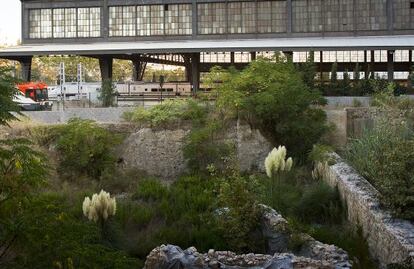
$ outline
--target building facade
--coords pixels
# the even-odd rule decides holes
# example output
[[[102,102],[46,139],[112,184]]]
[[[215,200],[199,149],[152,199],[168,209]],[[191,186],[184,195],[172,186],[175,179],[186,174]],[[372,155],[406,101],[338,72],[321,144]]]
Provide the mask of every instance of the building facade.
[[[141,80],[147,62],[185,66],[187,77],[197,91],[199,83],[200,72],[206,72],[214,65],[243,67],[259,56],[270,56],[275,51],[281,51],[292,56],[294,61],[300,64],[312,50],[321,77],[330,71],[333,63],[337,63],[339,72],[351,71],[357,63],[366,76],[370,72],[384,73],[391,81],[397,72],[405,80],[413,66],[414,34],[414,0],[216,0],[20,0],[22,4],[22,46],[0,50],[0,58],[18,60],[23,66],[23,79],[30,80],[32,57],[38,55],[80,55],[99,59],[102,79],[112,78],[112,59],[132,60],[134,67],[134,80]]]
[[[71,1],[61,0],[22,0],[22,43],[77,42],[158,40],[256,38],[277,37],[314,37],[337,36],[414,35],[414,0],[275,0],[271,1],[197,0],[75,0]]]

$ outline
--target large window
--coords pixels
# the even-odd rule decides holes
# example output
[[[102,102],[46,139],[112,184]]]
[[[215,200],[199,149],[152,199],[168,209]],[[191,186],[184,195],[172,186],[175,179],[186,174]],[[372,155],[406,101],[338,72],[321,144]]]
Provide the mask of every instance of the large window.
[[[138,6],[137,9],[137,34],[140,36],[147,36],[151,35],[150,28],[151,30],[151,27],[150,6]]]
[[[356,2],[356,16],[357,30],[385,30],[387,27],[387,23],[386,4],[387,0],[360,0]]]
[[[150,10],[151,22],[151,29],[150,31],[151,35],[163,35],[164,33],[164,5],[152,5]]]
[[[181,5],[165,5],[165,35],[192,35],[192,9],[191,4],[183,4]]]
[[[136,6],[117,6],[115,7],[109,7],[109,36],[136,36]]]
[[[76,8],[69,8],[65,9],[65,37],[68,38],[75,38],[77,35],[77,13]]]
[[[324,31],[352,31],[354,27],[353,26],[353,0],[325,0],[324,7],[324,15],[325,20],[324,23]]]
[[[414,27],[414,8],[410,8],[413,6],[411,6],[413,1],[411,0],[395,0],[393,1],[394,5],[394,28],[399,30],[408,29],[413,29]]]
[[[198,11],[198,34],[222,34],[226,33],[226,3],[204,3],[197,5]]]
[[[257,22],[258,26],[258,32],[261,33],[282,32],[286,32],[287,26],[287,16],[286,1],[260,1],[257,6],[258,12]]]
[[[34,9],[29,11],[29,37],[34,39],[41,38],[51,38],[52,36],[52,10],[50,9]]]
[[[96,37],[100,36],[100,8],[79,8],[78,11],[77,23],[78,27],[78,37]]]
[[[34,9],[29,11],[29,38],[65,38],[88,37],[99,37],[101,34],[100,26],[101,22],[100,13],[100,8],[62,8],[58,9]]]
[[[256,32],[256,2],[230,2],[228,5],[228,16],[229,20],[228,31],[230,33],[252,33]]]

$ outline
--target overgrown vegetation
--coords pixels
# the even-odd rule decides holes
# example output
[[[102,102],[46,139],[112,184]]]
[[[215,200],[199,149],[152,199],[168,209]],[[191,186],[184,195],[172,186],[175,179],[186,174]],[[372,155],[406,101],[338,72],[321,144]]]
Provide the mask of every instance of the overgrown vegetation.
[[[114,105],[115,101],[116,94],[115,91],[115,84],[109,79],[107,79],[102,82],[101,91],[99,98],[102,103],[102,106],[105,107],[110,107]]]
[[[205,122],[204,120],[206,116],[206,107],[197,102],[193,100],[167,100],[162,103],[154,106],[148,109],[142,108],[144,107],[139,107],[134,110],[130,112],[126,112],[123,116],[126,120],[140,124],[148,124],[153,127],[161,126],[165,126],[169,124],[183,122],[181,121],[186,121]]]
[[[152,127],[163,128],[184,124],[191,129],[185,140],[184,155],[191,169],[189,174],[181,176],[169,185],[164,185],[160,179],[147,177],[140,171],[124,171],[118,167],[114,149],[121,141],[121,136],[89,120],[73,119],[63,125],[40,127],[31,131],[31,137],[38,144],[32,147],[27,141],[1,142],[0,147],[0,172],[10,176],[10,181],[0,177],[1,188],[20,191],[11,193],[12,198],[0,203],[0,265],[9,268],[140,268],[144,259],[153,248],[162,244],[176,244],[183,248],[194,246],[203,253],[210,249],[231,250],[240,253],[264,253],[265,243],[259,230],[260,220],[259,203],[266,203],[288,218],[295,236],[302,232],[309,233],[317,239],[343,247],[357,260],[355,268],[372,268],[366,249],[366,243],[361,235],[347,227],[342,206],[337,191],[311,176],[311,163],[323,162],[328,147],[315,145],[327,129],[325,114],[316,106],[324,101],[315,89],[313,65],[298,67],[278,55],[273,61],[259,60],[253,63],[244,71],[214,69],[210,80],[213,84],[218,80],[224,81],[217,91],[217,102],[186,100],[167,101],[150,109],[139,108],[124,115],[127,120]],[[224,132],[235,127],[237,117],[255,127],[272,140],[275,146],[286,145],[289,154],[294,160],[287,158],[283,165],[285,173],[277,178],[267,177],[261,173],[241,173],[238,168],[236,152],[235,146]],[[83,199],[102,190],[110,192],[112,197],[116,197],[116,211],[111,207],[111,218],[105,218],[105,229],[87,219],[94,219],[87,200],[82,204]],[[299,249],[303,243],[299,237],[290,246],[292,251]],[[37,147],[49,155],[51,163],[47,164],[45,156],[32,148]]]
[[[217,105],[219,109],[229,111],[247,122],[253,127],[259,129],[263,135],[270,139],[274,145],[285,145],[294,157],[302,161],[304,156],[311,150],[313,144],[317,143],[321,137],[328,129],[324,111],[314,106],[324,101],[320,94],[309,87],[302,79],[302,73],[298,71],[293,63],[277,56],[273,61],[261,59],[251,63],[247,68],[240,72],[229,72],[220,70],[223,74],[221,79],[222,83],[217,87]]]
[[[83,120],[75,118],[70,120],[67,124],[50,127],[39,127],[33,131],[35,139],[40,143],[47,145],[54,145],[59,155],[59,171],[62,176],[73,179],[83,175],[94,179],[101,179],[102,176],[113,171],[115,167],[116,161],[113,150],[121,141],[120,135],[114,134],[90,120]]]

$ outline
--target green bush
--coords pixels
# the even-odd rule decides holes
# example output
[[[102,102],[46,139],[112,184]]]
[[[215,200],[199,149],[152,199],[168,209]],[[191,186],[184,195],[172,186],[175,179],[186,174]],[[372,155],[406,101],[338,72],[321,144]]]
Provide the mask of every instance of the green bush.
[[[201,126],[194,127],[185,139],[185,143],[183,150],[184,157],[187,161],[188,167],[194,171],[203,172],[207,171],[208,166],[214,165],[217,168],[223,170],[224,168],[225,162],[235,151],[235,147],[233,143],[224,140],[223,130],[226,130],[224,121],[212,119],[209,122]]]
[[[148,109],[142,108],[144,107],[139,107],[134,110],[130,112],[126,112],[123,116],[127,121],[144,124],[149,124],[154,127],[173,123],[178,122],[182,120],[189,120],[194,121],[201,120],[205,117],[206,113],[206,107],[200,103],[196,101],[192,100],[183,100],[177,99],[175,100],[167,100]]]
[[[254,178],[243,177],[237,174],[222,180],[220,187],[218,199],[220,208],[216,213],[216,218],[219,230],[226,241],[231,250],[241,253],[251,252],[252,248],[256,252],[260,252],[264,251],[264,242],[261,237],[255,237],[255,231],[259,230],[261,212],[258,206],[257,197],[258,185]]]
[[[262,59],[252,62],[245,70],[223,78],[228,78],[218,88],[218,96],[217,103],[219,107],[237,111],[240,117],[258,129],[276,145],[285,145],[297,160],[303,160],[312,147],[328,129],[325,112],[313,105],[321,103],[323,99],[319,93],[311,90],[303,81],[302,75],[290,61],[278,61],[274,62]]]
[[[85,175],[95,179],[100,179],[103,174],[112,171],[115,167],[116,160],[113,151],[115,146],[121,142],[121,137],[112,133],[104,128],[100,127],[92,121],[77,119],[71,119],[68,123],[59,127],[59,135],[56,141],[56,148],[60,155],[59,162],[59,170],[62,175],[73,178],[81,175]]]
[[[15,115],[11,112],[20,112],[20,107],[13,101],[13,97],[19,92],[15,86],[18,81],[12,76],[12,70],[4,67],[0,67],[0,125],[7,125],[7,122],[16,119]]]
[[[388,121],[378,125],[372,130],[367,130],[361,138],[351,141],[347,148],[346,157],[350,162],[359,172],[363,176],[372,183],[380,193],[381,201],[389,208],[393,211],[396,216],[412,220],[414,220],[414,191],[412,187],[414,183],[414,138],[410,130],[405,125],[396,126]]]
[[[107,79],[102,82],[101,91],[101,93],[99,97],[99,99],[102,103],[102,106],[105,107],[110,107],[114,105],[116,93],[115,92],[115,85],[112,81],[112,80]]]
[[[7,265],[6,268],[54,268],[59,263],[65,263],[69,258],[73,263],[74,268],[138,268],[142,264],[139,260],[129,257],[126,253],[116,249],[108,242],[102,240],[99,230],[96,225],[87,221],[80,216],[72,214],[65,198],[55,194],[42,194],[32,200],[30,205],[22,215],[17,215],[18,228],[14,231],[17,235],[13,249],[15,253],[19,253],[14,261]]]
[[[321,223],[325,224],[338,223],[342,223],[345,216],[342,214],[343,210],[338,191],[332,188],[326,184],[322,182],[318,182],[306,188],[295,209],[295,214],[297,218],[304,222],[309,223]]]

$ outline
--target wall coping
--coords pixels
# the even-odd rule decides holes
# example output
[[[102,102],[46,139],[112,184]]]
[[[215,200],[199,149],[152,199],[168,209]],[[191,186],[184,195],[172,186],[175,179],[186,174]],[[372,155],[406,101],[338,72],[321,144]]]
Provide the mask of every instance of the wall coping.
[[[337,163],[330,165],[324,179],[330,185],[338,188],[341,197],[347,206],[348,212],[348,220],[355,225],[360,225],[367,240],[372,256],[379,261],[380,267],[383,268],[390,264],[407,262],[411,265],[414,265],[414,224],[409,221],[395,218],[393,218],[389,210],[382,207],[379,200],[379,192],[364,178],[360,175],[337,154],[332,154]]]

